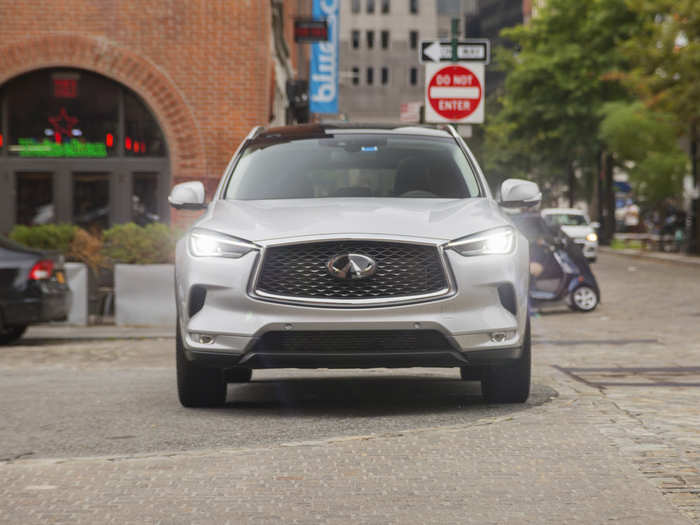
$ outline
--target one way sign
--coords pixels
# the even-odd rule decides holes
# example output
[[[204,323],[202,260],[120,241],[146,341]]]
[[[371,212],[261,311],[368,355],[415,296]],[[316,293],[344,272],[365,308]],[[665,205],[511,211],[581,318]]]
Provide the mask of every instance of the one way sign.
[[[461,62],[477,62],[488,64],[490,60],[490,44],[488,39],[470,39],[457,41],[457,60]],[[420,63],[431,62],[447,62],[452,61],[452,45],[451,41],[420,41]]]

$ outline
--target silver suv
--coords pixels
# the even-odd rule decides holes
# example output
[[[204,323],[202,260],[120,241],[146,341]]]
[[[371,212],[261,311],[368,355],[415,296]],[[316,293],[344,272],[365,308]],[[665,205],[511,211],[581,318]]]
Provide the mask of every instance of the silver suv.
[[[234,155],[210,203],[206,204],[203,184],[194,181],[174,186],[168,201],[177,209],[207,209],[176,247],[177,375],[180,402],[186,406],[209,406],[225,403],[227,382],[249,382],[254,368],[292,368],[459,367],[464,380],[481,380],[484,397],[491,402],[524,402],[529,394],[531,358],[527,299],[529,275],[528,243],[500,208],[537,205],[541,195],[535,183],[510,179],[502,184],[500,202],[495,201],[475,158],[453,128],[310,125],[253,130]]]

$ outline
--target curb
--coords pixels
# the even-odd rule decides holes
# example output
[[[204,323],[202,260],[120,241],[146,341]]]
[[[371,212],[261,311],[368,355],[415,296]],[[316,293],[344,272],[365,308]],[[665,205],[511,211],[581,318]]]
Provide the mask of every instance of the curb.
[[[648,252],[640,250],[626,249],[618,250],[603,246],[599,246],[598,251],[602,253],[629,257],[659,262],[665,262],[685,265],[693,267],[700,268],[700,257],[689,256],[685,255],[670,254],[657,252]]]

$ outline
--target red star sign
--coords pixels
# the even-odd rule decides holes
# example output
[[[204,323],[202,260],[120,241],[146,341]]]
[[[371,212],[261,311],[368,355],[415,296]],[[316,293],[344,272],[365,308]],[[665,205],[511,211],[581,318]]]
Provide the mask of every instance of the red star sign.
[[[61,108],[58,115],[53,117],[47,118],[53,127],[56,142],[60,144],[62,140],[62,135],[66,135],[70,137],[73,129],[78,122],[78,118],[69,116],[65,108]]]

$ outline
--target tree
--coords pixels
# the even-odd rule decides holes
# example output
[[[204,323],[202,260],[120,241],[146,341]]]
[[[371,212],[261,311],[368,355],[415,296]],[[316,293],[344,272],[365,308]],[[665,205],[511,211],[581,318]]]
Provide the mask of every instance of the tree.
[[[628,7],[627,0],[549,0],[530,24],[502,31],[502,35],[516,44],[517,52],[502,50],[496,56],[507,73],[503,95],[499,101],[501,108],[487,124],[487,165],[498,173],[528,173],[540,182],[567,183],[570,201],[574,201],[575,168],[590,176],[598,173],[598,159],[603,146],[598,133],[602,107],[606,102],[629,99],[629,93],[617,78],[609,77],[608,72],[627,68],[628,58],[622,54],[618,45],[640,29],[639,15]]]
[[[640,101],[630,103],[624,102],[616,102],[605,104],[602,111],[603,117],[600,128],[600,137],[616,155],[616,161],[626,167],[637,196],[650,206],[660,209],[665,200],[676,197],[682,193],[682,182],[686,169],[686,158],[678,143],[677,122],[674,115],[649,109]]]
[[[690,146],[690,161],[695,187],[698,185],[697,149],[700,118],[700,4],[695,0],[629,0],[629,6],[643,21],[643,30],[633,39],[626,43],[623,50],[634,66],[633,70],[623,77],[627,84],[652,109],[673,114],[683,135],[687,136]],[[700,230],[697,219],[700,208],[697,197],[691,207],[692,218],[689,247],[690,251],[700,251]]]

